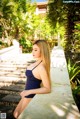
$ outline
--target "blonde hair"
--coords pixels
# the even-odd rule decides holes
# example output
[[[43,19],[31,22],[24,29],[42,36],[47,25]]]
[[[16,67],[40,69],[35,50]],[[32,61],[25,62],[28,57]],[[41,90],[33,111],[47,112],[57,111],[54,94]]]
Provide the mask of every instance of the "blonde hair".
[[[41,56],[43,62],[47,72],[49,78],[50,80],[50,52],[49,45],[46,40],[36,40],[35,42],[34,40],[33,46],[35,44],[40,48]]]

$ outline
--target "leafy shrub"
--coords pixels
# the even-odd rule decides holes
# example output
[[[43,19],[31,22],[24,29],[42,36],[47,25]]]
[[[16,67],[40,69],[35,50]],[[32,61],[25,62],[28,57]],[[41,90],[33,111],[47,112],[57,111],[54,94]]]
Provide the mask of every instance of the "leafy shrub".
[[[30,40],[28,40],[23,37],[19,40],[20,46],[22,46],[22,51],[23,53],[27,53],[31,52],[32,48],[32,44]]]
[[[80,70],[80,66],[79,68],[78,63],[72,64],[70,60],[69,58],[67,66],[68,68],[69,76],[71,84],[73,82],[75,82],[75,79],[79,82],[77,78],[78,74],[79,76]]]
[[[80,68],[78,64],[79,62],[74,64],[72,63],[71,62],[69,58],[67,66],[68,68],[69,76],[72,90],[73,96],[79,110],[80,112],[80,77],[79,79],[80,75]]]

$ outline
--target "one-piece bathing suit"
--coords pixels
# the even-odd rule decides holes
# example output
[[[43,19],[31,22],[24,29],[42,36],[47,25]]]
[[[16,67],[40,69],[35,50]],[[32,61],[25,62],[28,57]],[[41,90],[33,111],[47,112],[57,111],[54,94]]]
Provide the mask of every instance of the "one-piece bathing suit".
[[[39,65],[42,61],[40,63],[31,70],[26,70],[27,82],[26,80],[25,90],[35,89],[40,88],[40,85],[42,81],[38,79],[34,76],[32,71]],[[31,94],[27,96],[24,97],[27,98],[32,98],[37,94]]]

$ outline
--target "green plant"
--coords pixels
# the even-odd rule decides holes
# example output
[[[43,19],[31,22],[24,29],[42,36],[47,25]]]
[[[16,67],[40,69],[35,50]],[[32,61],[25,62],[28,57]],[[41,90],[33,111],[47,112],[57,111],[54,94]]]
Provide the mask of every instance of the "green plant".
[[[75,77],[78,81],[77,76],[80,72],[80,66],[79,68],[78,63],[73,64],[73,62],[72,64],[70,59],[68,59],[68,64],[67,65],[69,74],[70,82],[74,82]]]
[[[19,41],[21,47],[22,45],[22,52],[25,53],[30,53],[32,49],[32,45],[31,40],[30,42],[27,38],[26,40],[25,37],[22,37]]]
[[[74,63],[76,64],[71,63],[71,61],[72,60],[68,59],[68,63],[67,64],[69,75],[71,87],[72,89],[72,93],[75,101],[80,112],[80,79],[79,81],[80,73],[80,68],[78,64],[80,62]]]

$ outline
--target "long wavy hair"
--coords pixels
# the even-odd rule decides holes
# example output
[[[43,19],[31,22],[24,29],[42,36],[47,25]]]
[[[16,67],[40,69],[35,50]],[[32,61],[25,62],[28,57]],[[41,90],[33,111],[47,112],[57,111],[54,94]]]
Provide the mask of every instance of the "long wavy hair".
[[[49,45],[46,40],[37,40],[35,41],[34,41],[33,45],[36,44],[40,49],[41,57],[43,62],[48,75],[48,76],[50,80],[50,50]]]

